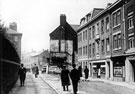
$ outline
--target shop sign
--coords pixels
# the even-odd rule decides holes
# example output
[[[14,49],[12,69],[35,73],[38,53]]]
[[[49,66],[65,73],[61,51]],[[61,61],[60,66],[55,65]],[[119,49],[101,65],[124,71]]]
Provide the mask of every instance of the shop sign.
[[[66,54],[64,53],[51,53],[51,57],[66,57]]]
[[[122,71],[122,66],[116,66],[118,67],[114,67],[114,76],[121,77],[122,77],[123,72]]]

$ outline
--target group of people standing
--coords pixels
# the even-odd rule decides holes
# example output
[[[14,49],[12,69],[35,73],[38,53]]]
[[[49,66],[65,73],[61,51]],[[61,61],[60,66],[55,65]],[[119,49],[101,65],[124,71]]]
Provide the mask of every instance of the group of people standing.
[[[78,88],[78,83],[80,79],[81,76],[82,78],[82,69],[80,65],[78,68],[79,69],[76,69],[76,65],[74,64],[72,65],[73,69],[72,68],[71,72],[65,67],[67,66],[63,66],[63,68],[61,72],[61,82],[63,87],[63,91],[68,91],[68,87],[70,84],[70,77],[72,82],[73,88],[73,90],[74,94],[77,94]],[[85,79],[88,79],[89,70],[86,66],[84,70],[85,75]]]

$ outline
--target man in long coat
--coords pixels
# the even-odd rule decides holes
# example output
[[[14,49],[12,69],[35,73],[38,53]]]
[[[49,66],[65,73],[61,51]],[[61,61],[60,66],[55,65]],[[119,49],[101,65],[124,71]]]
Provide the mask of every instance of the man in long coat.
[[[26,69],[23,65],[22,63],[19,70],[19,73],[18,73],[20,77],[20,82],[21,86],[24,86],[26,75]]]
[[[77,94],[78,88],[78,83],[80,79],[79,72],[76,68],[76,65],[74,64],[72,65],[73,69],[72,68],[71,72],[70,76],[72,81],[73,89],[74,94]]]

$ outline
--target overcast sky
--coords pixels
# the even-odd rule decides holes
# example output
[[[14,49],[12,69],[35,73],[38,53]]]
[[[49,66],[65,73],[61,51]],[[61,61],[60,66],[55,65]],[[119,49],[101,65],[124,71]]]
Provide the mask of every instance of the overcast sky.
[[[107,4],[108,3],[112,3],[116,1],[117,0],[2,0],[2,13],[1,11],[2,18],[5,22],[6,24],[12,22],[17,22],[18,28],[18,32],[20,32],[23,34],[22,39],[22,50],[26,50],[27,51],[32,49],[38,51],[44,49],[49,49],[49,45],[50,41],[49,33],[50,33],[59,26],[60,22],[60,14],[65,14],[67,19],[67,22],[70,24],[78,24],[79,26],[80,20],[83,16],[84,16],[94,8],[105,8]]]

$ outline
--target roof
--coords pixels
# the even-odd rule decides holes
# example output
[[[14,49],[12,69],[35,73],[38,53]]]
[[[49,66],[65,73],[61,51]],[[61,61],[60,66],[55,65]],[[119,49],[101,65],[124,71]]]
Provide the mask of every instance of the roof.
[[[80,25],[74,25],[70,24],[71,28],[72,27],[76,32],[77,30]]]
[[[7,29],[6,33],[9,34],[23,34],[12,29]]]
[[[107,7],[95,15],[94,16],[91,20],[82,26],[79,27],[77,31],[77,32],[82,29],[90,23],[99,17],[103,14],[108,11],[112,8],[116,6],[116,4],[120,3],[121,1],[122,3],[122,0],[118,0],[116,1],[108,7]]]
[[[74,30],[79,28],[76,28],[79,26],[75,25],[72,25],[74,26],[69,25],[66,21],[65,25],[59,25],[55,30],[50,33],[50,37],[53,41],[54,38],[55,40],[60,39],[65,39],[65,37],[69,39],[69,35],[71,38],[72,39],[71,35],[77,35],[76,31]],[[66,34],[66,36],[62,36],[65,35]]]

